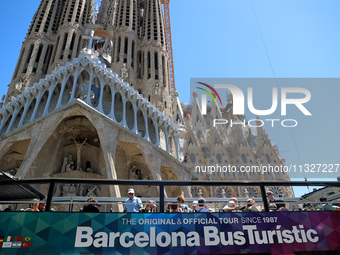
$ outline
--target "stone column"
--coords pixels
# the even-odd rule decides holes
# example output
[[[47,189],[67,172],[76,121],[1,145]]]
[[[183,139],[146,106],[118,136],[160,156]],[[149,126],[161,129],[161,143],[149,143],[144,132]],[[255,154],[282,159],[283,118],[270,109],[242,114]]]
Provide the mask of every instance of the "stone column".
[[[61,87],[61,89],[58,100],[57,105],[55,109],[59,108],[60,106],[61,108],[61,103],[63,95],[67,80],[67,77],[65,76],[64,75]]]
[[[100,116],[92,116],[94,117],[89,116],[92,120],[92,122],[95,126],[98,131],[101,146],[104,158],[106,169],[106,175],[107,179],[117,180],[118,178],[115,166],[115,161],[116,147],[119,135],[119,129],[115,127],[111,124]],[[121,197],[120,190],[118,185],[110,185],[109,189],[111,197]],[[123,211],[123,205],[114,204],[113,207],[114,211],[121,212]]]
[[[6,133],[10,132],[16,119],[20,109],[20,103],[18,102],[16,102],[14,106],[15,108],[14,112],[12,114],[12,118],[7,130],[6,129]]]
[[[102,104],[103,100],[103,96],[104,90],[105,82],[103,77],[100,77],[98,76],[99,81],[100,85],[100,92],[99,101],[97,107],[98,110],[102,113],[106,115],[104,112]]]
[[[78,69],[76,69],[74,75],[74,80],[73,84],[72,93],[71,93],[69,102],[72,102],[75,98],[75,92],[77,85],[78,79],[80,72],[80,70]],[[63,88],[62,89],[63,91]],[[59,101],[58,102],[59,104]]]
[[[42,115],[44,115],[48,113],[49,106],[53,95],[53,93],[57,84],[58,84],[58,82],[54,82],[54,84],[50,86],[49,91],[49,93],[46,105]]]

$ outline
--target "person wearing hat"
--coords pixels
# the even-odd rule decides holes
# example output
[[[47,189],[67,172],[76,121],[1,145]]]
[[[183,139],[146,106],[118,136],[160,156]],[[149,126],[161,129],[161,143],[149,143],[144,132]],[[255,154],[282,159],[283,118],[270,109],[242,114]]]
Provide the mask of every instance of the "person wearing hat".
[[[237,206],[238,201],[237,198],[233,197],[232,196],[229,200],[228,204],[222,209],[226,212],[233,212],[237,210],[238,209]]]
[[[142,201],[137,197],[135,197],[135,193],[133,188],[130,188],[128,191],[128,200],[127,198],[124,204],[124,212],[139,212],[139,211],[143,206]]]
[[[270,203],[271,202],[275,202],[276,200],[274,197],[273,192],[271,191],[267,191],[266,195]]]
[[[197,199],[196,201],[195,199],[193,202],[193,208],[192,212],[197,212],[198,207],[199,209],[198,203]]]
[[[210,212],[208,208],[205,207],[205,204],[206,202],[204,198],[200,198],[198,201],[198,206],[199,206],[197,210],[197,212]]]

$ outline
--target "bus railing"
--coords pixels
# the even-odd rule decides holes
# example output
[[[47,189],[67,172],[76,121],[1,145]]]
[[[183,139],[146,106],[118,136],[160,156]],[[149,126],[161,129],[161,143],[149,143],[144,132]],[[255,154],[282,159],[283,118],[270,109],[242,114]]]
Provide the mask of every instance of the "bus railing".
[[[49,186],[46,201],[46,211],[50,211],[52,202],[55,202],[56,200],[53,201],[53,196],[56,184],[83,184],[108,185],[115,185],[142,186],[146,185],[159,187],[159,195],[157,201],[159,203],[160,211],[164,211],[165,204],[173,201],[173,198],[164,198],[164,191],[166,186],[256,186],[260,188],[261,194],[261,199],[256,199],[256,202],[262,202],[265,211],[269,211],[269,206],[266,195],[266,186],[284,186],[288,187],[297,186],[317,186],[336,187],[340,187],[340,182],[322,181],[291,181],[287,182],[267,181],[210,181],[171,181],[163,180],[165,181],[153,180],[119,180],[97,179],[78,179],[48,178],[46,179],[29,179],[10,181],[1,181],[0,185],[6,185],[10,186],[13,185],[36,184],[48,184]],[[199,199],[197,198],[190,198],[191,201]],[[305,203],[301,201],[295,201],[298,203]],[[119,200],[124,200],[127,198],[121,198]],[[226,203],[225,198],[223,203]],[[212,198],[214,201],[216,198]]]

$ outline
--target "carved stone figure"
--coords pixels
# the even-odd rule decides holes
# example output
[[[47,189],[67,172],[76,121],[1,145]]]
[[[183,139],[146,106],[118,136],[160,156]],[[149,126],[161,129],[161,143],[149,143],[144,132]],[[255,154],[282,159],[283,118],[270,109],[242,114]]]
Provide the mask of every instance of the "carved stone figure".
[[[80,141],[79,143],[73,138],[74,141],[77,148],[77,170],[80,170],[81,153],[81,150],[84,144],[86,143],[87,139],[87,138],[81,143]]]
[[[135,164],[132,164],[129,169],[128,176],[128,178],[135,179],[137,179],[135,174],[136,168],[137,168]]]
[[[125,64],[124,62],[123,67],[121,70],[121,77],[122,77],[125,82],[126,80],[127,79],[129,75],[128,76],[128,71],[126,67],[126,62]]]
[[[69,155],[67,159],[67,163],[65,168],[65,172],[70,172],[74,170],[74,163],[72,157],[72,155]]]
[[[62,169],[61,167],[61,172],[66,172],[66,167],[68,163],[68,156],[65,156],[63,162]]]

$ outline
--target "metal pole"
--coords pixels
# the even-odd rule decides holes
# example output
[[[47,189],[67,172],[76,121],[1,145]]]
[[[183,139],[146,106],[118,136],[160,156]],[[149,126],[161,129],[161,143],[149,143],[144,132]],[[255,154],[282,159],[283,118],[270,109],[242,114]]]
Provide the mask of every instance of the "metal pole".
[[[266,195],[265,186],[262,184],[261,183],[260,187],[262,198],[264,206],[265,211],[268,212],[269,210],[268,202],[267,199]]]
[[[50,211],[51,207],[51,203],[52,199],[55,186],[55,182],[53,181],[51,181],[50,184],[47,197],[45,211]]]
[[[161,213],[164,212],[164,185],[162,184],[160,184],[160,201],[159,199],[160,203],[160,211]]]

